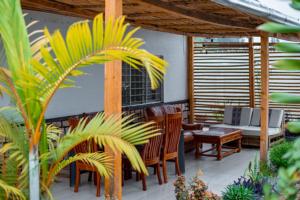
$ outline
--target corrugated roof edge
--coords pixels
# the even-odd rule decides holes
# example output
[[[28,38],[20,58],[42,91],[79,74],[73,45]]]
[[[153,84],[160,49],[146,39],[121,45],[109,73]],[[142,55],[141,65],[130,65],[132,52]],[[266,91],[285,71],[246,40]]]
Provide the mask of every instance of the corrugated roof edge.
[[[258,1],[248,0],[212,0],[216,3],[229,7],[234,8],[243,12],[251,14],[256,16],[261,17],[267,20],[280,23],[292,25],[300,25],[300,19],[295,18],[291,16],[289,16],[278,11],[268,7],[262,4]]]

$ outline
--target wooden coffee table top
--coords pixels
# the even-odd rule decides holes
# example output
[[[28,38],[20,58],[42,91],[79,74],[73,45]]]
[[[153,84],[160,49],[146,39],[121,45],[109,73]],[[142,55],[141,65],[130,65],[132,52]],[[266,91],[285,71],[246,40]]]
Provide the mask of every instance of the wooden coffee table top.
[[[212,127],[214,128],[209,128],[209,130],[198,130],[192,131],[193,135],[197,137],[197,136],[204,137],[210,136],[211,137],[218,137],[220,138],[228,136],[234,134],[241,134],[241,130],[238,129],[226,128]]]

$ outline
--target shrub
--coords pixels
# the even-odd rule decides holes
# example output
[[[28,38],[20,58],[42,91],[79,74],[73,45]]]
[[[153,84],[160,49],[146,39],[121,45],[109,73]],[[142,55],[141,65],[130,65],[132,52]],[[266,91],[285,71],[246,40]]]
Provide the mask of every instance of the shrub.
[[[254,180],[248,177],[242,176],[236,180],[233,185],[242,186],[249,189],[253,191],[255,196],[258,197],[262,197],[264,192],[264,185],[266,185],[267,184],[271,186],[271,190],[273,193],[277,193],[277,186],[276,182],[277,180],[276,178],[268,177],[261,177],[260,179]]]
[[[281,167],[287,168],[288,166],[288,159],[283,157],[285,156],[284,155],[292,148],[293,144],[292,142],[285,142],[278,144],[274,146],[270,149],[270,160],[271,164],[277,168],[277,169]]]
[[[223,200],[251,200],[255,199],[254,192],[253,190],[242,185],[236,185],[235,184],[227,186],[226,190],[222,193],[223,195]]]
[[[188,186],[186,186],[185,181],[185,177],[183,176],[179,176],[175,182],[174,181],[176,199],[179,200],[220,200],[220,197],[219,197],[215,194],[207,190],[208,188],[206,184],[197,176],[192,179]]]

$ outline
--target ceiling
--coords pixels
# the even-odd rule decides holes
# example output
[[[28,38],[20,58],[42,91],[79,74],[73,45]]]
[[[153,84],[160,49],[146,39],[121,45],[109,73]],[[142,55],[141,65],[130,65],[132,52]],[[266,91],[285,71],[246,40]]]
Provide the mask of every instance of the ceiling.
[[[186,35],[195,36],[223,37],[230,36],[252,36],[259,35],[259,33],[256,29],[257,26],[265,22],[267,20],[226,6],[218,4],[211,0],[123,0],[123,14],[127,16],[127,21],[136,26],[140,26],[147,29]],[[84,18],[92,18],[100,12],[104,12],[104,0],[22,0],[22,5],[24,9],[34,10]]]

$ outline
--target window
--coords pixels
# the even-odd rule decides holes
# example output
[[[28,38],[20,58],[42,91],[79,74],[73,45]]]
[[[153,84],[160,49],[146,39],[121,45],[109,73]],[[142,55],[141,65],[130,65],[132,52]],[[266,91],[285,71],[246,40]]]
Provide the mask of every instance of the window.
[[[147,74],[145,69],[143,68],[140,70],[136,70],[126,63],[123,63],[122,70],[122,102],[123,106],[128,106],[145,104],[152,103],[158,103],[163,101],[163,83],[160,84],[159,88],[155,89],[157,90],[152,90],[150,80]]]

